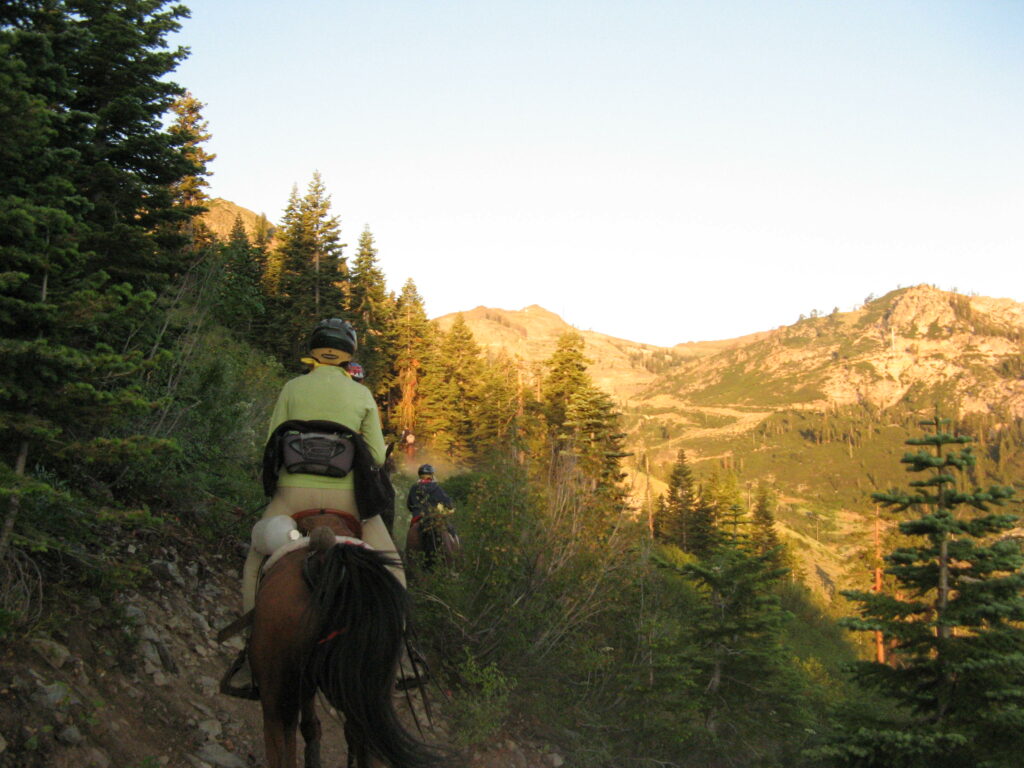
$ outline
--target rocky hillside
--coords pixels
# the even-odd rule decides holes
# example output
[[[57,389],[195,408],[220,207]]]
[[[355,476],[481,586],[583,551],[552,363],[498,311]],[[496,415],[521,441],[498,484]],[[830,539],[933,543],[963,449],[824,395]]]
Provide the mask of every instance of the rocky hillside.
[[[1009,300],[964,296],[923,285],[895,291],[853,312],[808,318],[790,326],[727,341],[694,343],[668,349],[581,330],[595,382],[617,397],[627,411],[660,421],[678,435],[681,429],[695,440],[733,435],[754,430],[776,411],[796,409],[824,412],[845,406],[866,405],[883,411],[910,397],[919,399],[927,392],[955,404],[960,413],[994,412],[1024,418],[1024,305]],[[535,305],[516,311],[478,307],[462,314],[478,343],[490,353],[502,352],[523,361],[526,367],[550,357],[559,336],[572,328],[553,313]],[[455,315],[437,319],[446,328]]]
[[[183,532],[177,532],[175,544],[151,544],[150,577],[136,588],[67,608],[77,619],[49,627],[44,619],[27,643],[9,643],[0,659],[0,768],[248,768],[265,765],[259,703],[222,696],[218,691],[218,680],[242,644],[239,637],[218,645],[215,632],[233,620],[238,598],[238,571],[244,555],[239,541],[238,552],[218,555],[203,550]],[[566,761],[555,749],[520,738],[499,737],[486,749],[454,753],[452,764],[473,768],[557,768]],[[429,687],[435,726],[430,729],[421,699],[396,693],[396,707],[410,729],[415,728],[411,706],[431,742],[451,744],[438,686]],[[323,724],[322,757],[326,766],[346,765],[342,724],[319,703],[319,714]]]
[[[667,394],[697,402],[728,402],[739,404],[824,408],[865,403],[883,409],[891,407],[915,389],[941,391],[958,402],[962,413],[998,410],[1024,417],[1024,384],[1018,370],[1024,336],[1024,306],[1010,300],[963,296],[922,285],[893,292],[853,312],[811,318],[766,334],[751,342],[697,361],[690,361],[669,373],[650,390],[651,394]]]
[[[572,330],[584,338],[587,358],[591,361],[589,372],[596,384],[617,398],[626,399],[633,398],[658,380],[658,372],[675,367],[685,361],[699,358],[741,345],[757,337],[745,337],[727,341],[692,342],[669,348],[621,339],[592,331],[575,329],[556,314],[536,304],[519,310],[509,310],[480,307],[460,313],[472,331],[476,341],[488,354],[504,354],[520,361],[527,369],[549,358],[555,350],[559,336]],[[450,326],[456,315],[450,314],[436,318],[443,330]]]

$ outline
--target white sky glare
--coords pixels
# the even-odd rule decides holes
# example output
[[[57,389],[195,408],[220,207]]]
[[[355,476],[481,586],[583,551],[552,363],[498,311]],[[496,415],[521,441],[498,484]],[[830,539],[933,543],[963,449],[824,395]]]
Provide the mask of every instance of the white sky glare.
[[[793,323],[802,312],[849,310],[869,295],[919,283],[1023,301],[1024,290],[1024,2],[1000,2],[832,2],[525,0],[492,2],[293,0],[183,0],[193,13],[171,42],[191,47],[191,55],[172,77],[204,103],[215,154],[210,193],[279,220],[293,184],[303,191],[315,170],[322,174],[352,256],[361,230],[369,225],[392,290],[413,277],[432,317],[483,305],[513,310],[538,303],[578,327],[655,345],[728,338]]]

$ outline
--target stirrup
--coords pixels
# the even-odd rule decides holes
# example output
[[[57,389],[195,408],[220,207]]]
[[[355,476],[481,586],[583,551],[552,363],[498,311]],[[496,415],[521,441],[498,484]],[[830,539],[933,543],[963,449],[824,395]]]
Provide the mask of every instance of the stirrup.
[[[431,678],[431,672],[426,660],[420,652],[410,644],[406,644],[406,649],[412,671],[411,675],[406,675],[397,679],[394,686],[396,691],[405,691],[417,688],[423,688],[424,683],[429,682]]]
[[[248,700],[258,700],[260,696],[258,688],[253,682],[240,686],[232,684],[231,680],[245,665],[247,658],[247,649],[240,652],[220,681],[219,689],[222,694]]]
[[[428,674],[425,672],[414,677],[406,677],[396,680],[395,685],[395,690],[402,692],[422,687],[430,679]]]

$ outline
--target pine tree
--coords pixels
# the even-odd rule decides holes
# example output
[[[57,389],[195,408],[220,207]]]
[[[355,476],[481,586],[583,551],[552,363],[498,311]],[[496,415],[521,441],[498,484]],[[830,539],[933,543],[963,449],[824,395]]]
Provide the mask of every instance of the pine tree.
[[[1016,517],[989,511],[1013,496],[1013,489],[999,486],[969,491],[960,488],[974,461],[969,437],[946,432],[948,421],[937,417],[921,423],[928,431],[924,437],[907,441],[916,450],[900,459],[912,473],[925,473],[925,479],[911,481],[910,490],[873,494],[875,500],[898,513],[910,511],[918,515],[899,524],[900,532],[918,542],[893,550],[885,559],[897,586],[897,596],[873,592],[845,592],[860,605],[860,616],[846,622],[853,630],[880,631],[894,643],[888,664],[862,661],[855,670],[858,681],[895,701],[902,715],[900,721],[874,723],[839,737],[827,753],[847,766],[974,766],[1007,767],[1019,764],[1019,735],[1024,723],[1024,561],[1018,543],[1001,536],[1015,525]]]
[[[71,86],[71,98],[60,106],[72,116],[60,141],[77,152],[77,161],[68,166],[68,174],[77,191],[88,201],[81,250],[95,254],[91,270],[103,269],[113,280],[129,282],[137,288],[162,288],[188,268],[187,239],[181,227],[195,212],[175,205],[174,186],[200,170],[187,150],[188,136],[164,128],[164,118],[184,89],[165,77],[187,56],[186,48],[168,49],[167,36],[177,31],[188,10],[163,0],[124,3],[118,0],[78,0],[63,4],[66,34],[61,34],[59,43]],[[52,25],[52,14],[40,16],[41,24]]]
[[[545,363],[547,374],[541,386],[541,400],[546,421],[550,430],[557,434],[564,426],[569,402],[574,394],[590,386],[590,379],[586,370],[588,362],[584,355],[584,340],[578,333],[570,331],[563,334],[558,340],[555,352]]]
[[[305,225],[311,237],[312,245],[311,259],[313,267],[313,295],[314,317],[318,318],[325,313],[331,315],[343,311],[345,289],[343,285],[348,277],[346,262],[342,255],[345,244],[340,242],[340,220],[330,214],[331,202],[319,171],[314,173],[302,202]]]
[[[599,486],[609,491],[617,487],[623,476],[621,469],[621,459],[630,454],[623,449],[625,434],[621,430],[619,415],[610,396],[591,384],[571,394],[566,408],[564,427],[572,450],[576,453],[581,470]]]
[[[715,472],[697,489],[695,505],[689,519],[687,535],[687,551],[699,557],[706,557],[713,552],[724,535],[741,536],[746,539],[750,539],[750,534],[746,533],[736,476],[731,472],[722,473]],[[739,525],[743,525],[741,533]]]
[[[541,408],[546,423],[548,449],[552,456],[573,455],[579,469],[594,488],[601,488],[615,501],[621,501],[623,494],[617,486],[622,477],[621,459],[628,454],[623,450],[624,433],[620,430],[618,414],[610,397],[595,386],[586,370],[588,361],[584,356],[584,340],[578,333],[570,331],[560,337],[555,351],[545,364],[547,373],[541,384]]]
[[[729,503],[723,513],[727,522],[720,527],[710,547],[699,560],[681,566],[682,573],[700,589],[705,599],[699,614],[689,618],[700,652],[693,661],[701,687],[700,707],[710,751],[719,757],[727,753],[730,764],[750,764],[761,750],[757,744],[774,731],[799,727],[808,714],[801,703],[798,681],[792,676],[781,641],[784,614],[775,586],[787,570],[774,566],[770,555],[756,554],[744,529],[743,509],[739,504]],[[727,501],[729,483],[726,479],[719,490],[722,500]]]
[[[690,551],[693,544],[693,518],[698,502],[694,478],[688,463],[685,450],[680,449],[670,475],[668,489],[661,502],[655,520],[655,529],[658,537],[674,544],[684,551]]]
[[[788,560],[786,556],[775,526],[776,522],[775,516],[778,506],[778,496],[767,484],[762,482],[758,487],[751,518],[751,541],[754,551],[761,555],[769,555],[774,565],[780,567],[785,566]]]
[[[391,366],[394,356],[395,332],[395,302],[392,295],[387,292],[384,274],[377,264],[377,251],[372,233],[367,227],[361,235],[350,274],[346,318],[353,323],[359,334],[359,345],[358,358],[366,373],[365,385],[377,395],[384,394],[391,386]]]
[[[463,316],[458,313],[447,333],[440,334],[436,344],[436,352],[425,367],[422,388],[422,400],[419,421],[421,431],[434,447],[457,463],[463,463],[473,454],[472,433],[479,402],[479,389],[484,369],[480,351]]]
[[[304,343],[310,331],[320,319],[342,315],[344,308],[344,282],[348,276],[342,252],[344,246],[340,241],[340,224],[338,218],[330,215],[330,199],[319,173],[314,173],[305,195],[300,198],[296,189],[292,191],[278,235],[280,242],[278,253],[280,271],[277,283],[277,294],[273,303],[274,324],[278,331],[276,349],[281,360],[289,363],[305,353]]]
[[[485,363],[477,391],[477,406],[474,411],[469,438],[473,459],[479,461],[495,456],[514,460],[521,446],[521,431],[523,427],[525,406],[524,402],[525,394],[520,383],[520,371],[514,362],[503,356]]]
[[[265,260],[268,253],[276,230],[270,223],[265,214],[261,213],[257,218],[253,228],[252,237],[252,241],[253,245],[261,250],[265,255]],[[266,273],[264,279],[265,283],[267,279]]]
[[[433,329],[427,317],[423,301],[411,277],[406,282],[396,303],[395,334],[395,359],[392,379],[394,383],[389,400],[391,404],[389,411],[392,430],[399,432],[407,430],[416,435],[419,427],[418,417],[422,396],[420,387],[425,358],[428,356],[433,337]]]
[[[271,297],[274,308],[272,313],[276,324],[278,314],[283,312],[290,298],[282,294],[282,277],[287,250],[292,247],[293,233],[301,226],[300,199],[297,185],[292,185],[279,226],[275,230],[277,236],[275,248],[267,253],[267,264],[264,274],[264,292],[266,296]]]
[[[175,118],[169,129],[170,134],[176,137],[186,157],[196,170],[170,186],[174,204],[189,216],[179,226],[187,238],[187,243],[200,259],[213,253],[217,237],[198,216],[207,209],[204,204],[208,199],[206,191],[209,185],[205,177],[212,175],[208,165],[217,157],[205,149],[203,144],[211,138],[208,126],[201,113],[204,104],[187,91],[173,102],[171,110]]]
[[[201,112],[205,106],[190,91],[186,91],[172,103],[171,110],[175,118],[168,131],[177,138],[184,154],[197,170],[170,185],[176,204],[188,210],[194,215],[204,211],[203,204],[209,199],[205,191],[210,186],[205,177],[212,175],[209,166],[217,156],[207,151],[203,145],[212,137],[208,125]]]
[[[706,555],[711,549],[717,537],[719,514],[717,507],[709,498],[699,494],[697,504],[694,510],[688,538],[688,551],[700,557]]]
[[[218,272],[218,289],[216,301],[216,316],[223,325],[245,336],[250,336],[253,331],[254,323],[260,319],[264,312],[262,289],[262,251],[250,243],[240,216],[236,217],[227,242],[220,247],[220,258],[216,265]]]

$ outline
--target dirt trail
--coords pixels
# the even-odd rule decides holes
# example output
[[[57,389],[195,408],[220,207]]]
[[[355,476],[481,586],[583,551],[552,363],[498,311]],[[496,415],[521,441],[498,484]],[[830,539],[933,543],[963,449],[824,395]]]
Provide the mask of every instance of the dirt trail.
[[[667,408],[686,413],[696,413],[732,419],[729,423],[718,426],[698,426],[688,423],[683,429],[683,433],[660,444],[664,447],[669,447],[684,440],[726,438],[734,437],[750,432],[776,411],[772,410],[741,410],[739,406],[704,406],[694,405],[667,395],[660,395],[649,400],[647,404],[651,409]]]

